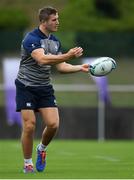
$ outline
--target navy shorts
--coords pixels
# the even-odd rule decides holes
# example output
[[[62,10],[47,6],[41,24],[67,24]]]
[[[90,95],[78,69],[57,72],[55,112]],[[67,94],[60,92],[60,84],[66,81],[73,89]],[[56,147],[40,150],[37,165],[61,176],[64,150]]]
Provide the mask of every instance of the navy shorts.
[[[52,86],[53,85],[45,86],[39,86],[35,87],[31,86],[26,86],[18,80],[16,78],[15,82],[16,88],[16,111],[21,111],[23,109],[31,109],[37,111],[38,111],[39,108],[53,107],[57,107],[56,100],[54,94],[54,90]]]

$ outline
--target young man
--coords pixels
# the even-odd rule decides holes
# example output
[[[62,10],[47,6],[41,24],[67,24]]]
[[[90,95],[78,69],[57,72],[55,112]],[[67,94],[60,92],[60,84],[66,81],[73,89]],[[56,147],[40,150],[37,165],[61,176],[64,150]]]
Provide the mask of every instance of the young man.
[[[21,54],[22,58],[20,64],[19,71],[17,77],[15,81],[16,87],[16,101],[17,111],[21,111],[22,118],[23,122],[22,134],[21,139],[24,158],[24,173],[34,172],[33,164],[32,159],[33,139],[36,121],[35,112],[38,111],[41,113],[42,118],[46,125],[46,126],[42,134],[42,138],[40,143],[37,147],[37,156],[36,167],[37,171],[43,171],[46,165],[46,150],[48,145],[51,141],[55,134],[59,126],[59,116],[53,89],[50,79],[50,75],[51,65],[56,65],[58,71],[65,73],[70,73],[82,71],[83,72],[88,72],[88,64],[78,65],[72,65],[67,63],[70,59],[81,56],[84,50],[80,47],[75,47],[71,49],[66,53],[62,54],[60,48],[60,43],[52,33],[57,31],[59,24],[58,18],[58,14],[57,10],[51,7],[45,7],[39,10],[39,19],[40,23],[38,28],[35,29],[27,34],[22,42]]]

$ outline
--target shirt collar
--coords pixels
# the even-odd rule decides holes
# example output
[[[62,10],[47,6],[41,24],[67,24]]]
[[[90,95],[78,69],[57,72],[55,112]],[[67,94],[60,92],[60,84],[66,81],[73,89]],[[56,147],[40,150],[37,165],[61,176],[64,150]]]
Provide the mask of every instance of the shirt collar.
[[[35,32],[42,38],[50,38],[51,35],[47,36],[39,29],[39,27],[35,29]]]

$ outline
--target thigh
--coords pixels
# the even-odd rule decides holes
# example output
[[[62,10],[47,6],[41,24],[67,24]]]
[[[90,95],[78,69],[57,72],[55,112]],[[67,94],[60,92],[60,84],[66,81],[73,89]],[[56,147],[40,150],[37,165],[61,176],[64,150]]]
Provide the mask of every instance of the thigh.
[[[35,114],[33,110],[21,110],[21,113],[23,122],[23,126],[30,124],[35,124],[36,120]]]
[[[43,120],[47,126],[53,125],[58,126],[59,124],[59,115],[58,108],[56,107],[50,107],[46,108],[40,108],[39,111],[41,113]]]

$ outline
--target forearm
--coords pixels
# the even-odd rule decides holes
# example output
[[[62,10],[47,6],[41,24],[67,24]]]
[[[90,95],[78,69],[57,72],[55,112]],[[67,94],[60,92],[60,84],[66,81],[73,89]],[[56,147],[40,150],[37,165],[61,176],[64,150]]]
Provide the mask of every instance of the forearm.
[[[73,73],[81,71],[81,65],[73,65],[66,63],[63,63],[59,64],[56,66],[59,72],[64,73]]]
[[[42,49],[36,49],[38,50],[34,50],[31,55],[39,64],[43,64],[50,65],[61,63],[66,61],[72,58],[72,56],[68,53],[60,54],[56,55],[50,54],[44,54],[44,50]]]
[[[32,58],[36,60],[39,64],[43,64],[50,65],[56,64],[68,61],[69,60],[74,57],[80,57],[82,55],[83,49],[79,47],[75,47],[75,48],[70,49],[67,53],[55,55],[51,54],[44,54],[44,49],[42,48],[33,50],[31,54]]]
[[[47,64],[51,65],[61,63],[66,61],[70,59],[71,59],[71,55],[70,57],[66,52],[65,54],[53,55],[49,54],[51,55],[45,55],[39,58],[41,59],[37,59],[40,61],[38,62],[42,64]]]

